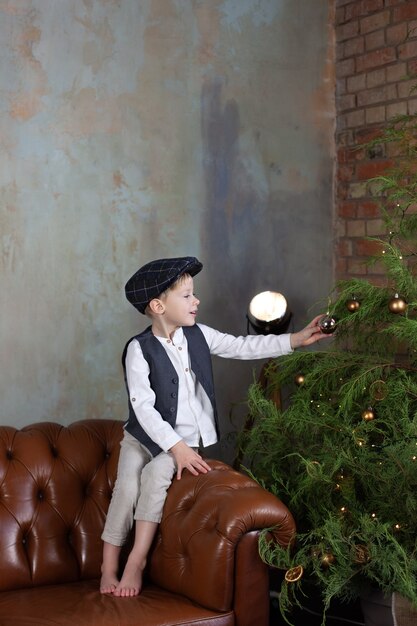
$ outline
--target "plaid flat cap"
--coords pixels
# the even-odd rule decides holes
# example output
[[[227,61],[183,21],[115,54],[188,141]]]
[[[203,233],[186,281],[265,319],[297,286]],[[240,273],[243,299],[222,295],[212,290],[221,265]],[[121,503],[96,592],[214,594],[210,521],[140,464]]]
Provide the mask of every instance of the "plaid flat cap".
[[[193,276],[200,272],[203,266],[196,257],[182,257],[178,258],[162,259],[152,261],[140,268],[127,282],[125,286],[125,293],[128,300],[140,313],[144,314],[147,306],[152,299],[156,298],[176,281],[182,274],[187,273]]]

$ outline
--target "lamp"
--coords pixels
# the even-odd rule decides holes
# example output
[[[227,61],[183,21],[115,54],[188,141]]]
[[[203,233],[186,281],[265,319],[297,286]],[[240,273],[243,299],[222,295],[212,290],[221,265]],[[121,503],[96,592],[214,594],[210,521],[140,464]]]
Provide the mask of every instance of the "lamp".
[[[258,334],[280,334],[287,331],[292,315],[288,309],[287,302],[284,296],[280,293],[272,291],[265,291],[258,294],[251,300],[247,314],[248,326],[248,332],[250,327]]]
[[[286,333],[293,314],[288,309],[287,301],[282,293],[270,291],[264,291],[254,296],[250,302],[247,314],[248,328],[247,333],[251,328],[255,333],[265,335]],[[272,370],[270,360],[267,364],[263,366],[259,379],[259,383],[265,391],[267,395],[275,404],[279,409],[281,406],[281,391],[279,387],[270,385],[268,378]],[[236,470],[241,470],[242,454],[242,448],[240,448],[234,461],[233,466]],[[246,420],[244,427],[244,431],[250,431],[253,427],[253,416],[249,415]]]

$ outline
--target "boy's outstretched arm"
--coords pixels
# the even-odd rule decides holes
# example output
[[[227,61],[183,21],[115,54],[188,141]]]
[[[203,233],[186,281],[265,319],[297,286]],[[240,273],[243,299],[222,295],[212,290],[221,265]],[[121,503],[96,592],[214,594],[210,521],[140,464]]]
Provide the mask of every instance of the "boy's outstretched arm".
[[[322,339],[328,338],[330,335],[323,333],[320,328],[319,324],[320,320],[325,316],[321,315],[318,315],[303,329],[301,331],[291,334],[290,339],[291,346],[293,349],[305,346],[309,346]]]

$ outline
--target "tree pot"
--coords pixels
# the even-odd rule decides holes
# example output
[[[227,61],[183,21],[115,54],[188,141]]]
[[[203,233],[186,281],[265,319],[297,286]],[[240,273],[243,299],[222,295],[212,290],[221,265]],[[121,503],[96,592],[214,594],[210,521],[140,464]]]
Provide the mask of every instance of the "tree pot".
[[[385,595],[379,590],[372,589],[368,591],[364,591],[361,595],[360,602],[365,624],[365,626],[395,626],[392,609],[392,595]]]
[[[394,621],[395,626],[416,626],[417,622],[417,607],[411,604],[411,602],[397,593],[394,593],[392,602]]]

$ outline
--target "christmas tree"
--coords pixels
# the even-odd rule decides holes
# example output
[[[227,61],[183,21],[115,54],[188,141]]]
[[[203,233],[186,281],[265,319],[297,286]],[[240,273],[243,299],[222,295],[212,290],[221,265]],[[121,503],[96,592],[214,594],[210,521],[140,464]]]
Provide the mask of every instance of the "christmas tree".
[[[310,580],[320,589],[325,614],[333,597],[348,601],[356,599],[365,586],[376,587],[388,594],[395,591],[417,605],[417,265],[417,116],[406,116],[393,120],[373,144],[396,147],[395,166],[384,175],[370,181],[373,193],[379,197],[386,233],[375,241],[376,254],[367,262],[381,264],[385,283],[377,285],[360,278],[339,282],[330,296],[324,328],[328,333],[336,329],[329,348],[322,351],[300,351],[271,363],[267,375],[269,389],[254,383],[249,390],[250,427],[241,435],[241,447],[253,476],[286,503],[296,520],[298,532],[293,547],[287,551],[270,543],[266,534],[261,537],[260,552],[265,561],[285,571],[280,597],[281,612],[290,619],[289,609],[297,601]],[[280,389],[283,397],[282,409],[271,398],[270,389]]]

